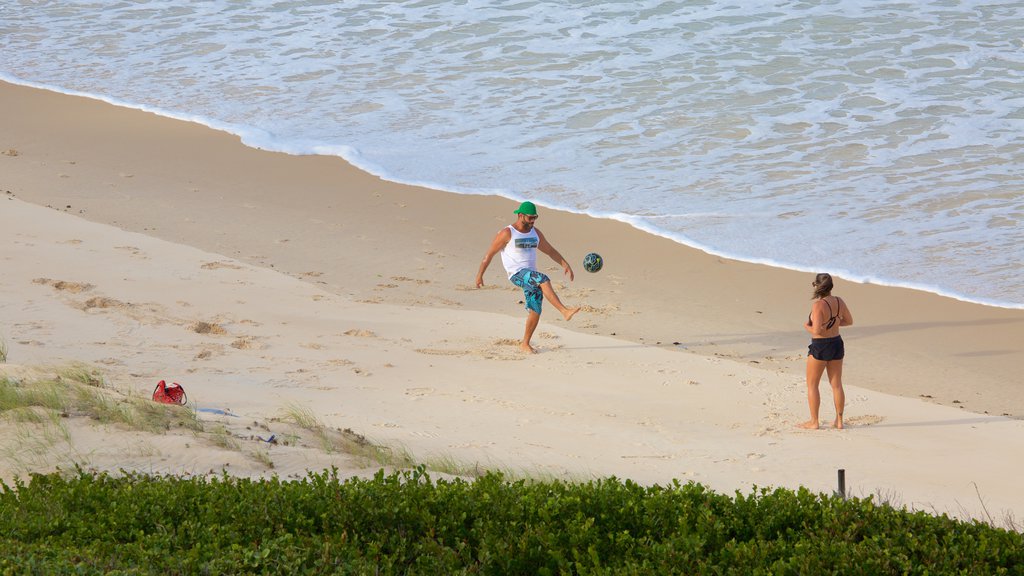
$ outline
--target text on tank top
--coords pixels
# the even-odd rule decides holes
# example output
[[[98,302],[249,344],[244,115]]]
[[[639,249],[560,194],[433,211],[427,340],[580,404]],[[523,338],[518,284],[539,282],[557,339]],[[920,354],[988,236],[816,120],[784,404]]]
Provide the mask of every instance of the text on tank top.
[[[519,232],[511,225],[507,227],[511,232],[511,238],[501,252],[502,262],[509,278],[522,269],[536,270],[536,255],[539,242],[539,237],[535,228],[526,233]]]

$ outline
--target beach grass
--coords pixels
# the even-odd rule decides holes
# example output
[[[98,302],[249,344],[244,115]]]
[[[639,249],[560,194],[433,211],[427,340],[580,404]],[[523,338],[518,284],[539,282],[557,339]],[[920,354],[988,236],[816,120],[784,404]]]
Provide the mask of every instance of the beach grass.
[[[203,421],[191,407],[155,402],[132,391],[118,390],[108,384],[102,372],[96,368],[80,363],[72,363],[55,368],[25,368],[9,372],[18,376],[0,375],[0,424],[6,424],[8,434],[21,439],[6,444],[0,455],[23,472],[42,466],[47,457],[71,458],[70,464],[81,464],[81,456],[74,447],[67,425],[70,420],[86,418],[97,424],[157,435],[167,434],[177,430],[184,431],[220,450],[240,453],[269,470],[275,468],[272,446],[248,447],[243,440],[256,438],[228,422]],[[278,421],[293,426],[278,432],[279,440],[273,443],[285,447],[306,444],[327,454],[348,456],[359,466],[407,469],[418,465],[413,455],[404,447],[377,444],[348,428],[333,428],[324,424],[311,410],[295,404],[288,404]],[[485,472],[476,464],[467,465],[449,457],[432,459],[427,465],[429,469],[458,476],[477,477]],[[59,450],[55,447],[61,443],[67,445]]]
[[[206,436],[209,441],[215,446],[224,450],[233,451],[241,451],[241,445],[231,432],[224,425],[216,425]]]
[[[46,460],[53,451],[55,446],[65,443],[70,447],[70,434],[62,419],[58,413],[33,406],[23,406],[1,411],[11,424],[5,428],[5,441],[0,452],[0,458],[13,463],[20,469],[27,470]]]
[[[486,474],[488,470],[480,466],[478,462],[470,463],[464,462],[448,454],[432,456],[423,463],[428,470],[445,474],[467,478],[478,478]]]
[[[505,478],[544,482],[580,478],[566,478],[552,472],[539,470],[517,470],[495,463],[482,464],[478,461],[461,460],[448,453],[436,454],[425,457],[416,457],[404,446],[383,444],[370,441],[364,436],[349,429],[333,429],[326,425],[308,408],[293,403],[286,406],[280,419],[314,434],[320,449],[327,453],[343,453],[355,457],[364,467],[377,466],[405,469],[420,467],[431,472],[469,479],[479,478],[491,473],[501,473]],[[286,442],[293,443],[297,440],[292,436]]]
[[[268,449],[253,449],[255,450],[246,451],[246,455],[253,460],[261,464],[268,469],[274,469],[275,465]]]
[[[196,434],[216,438],[216,434],[207,433],[195,412],[187,407],[158,403],[129,392],[121,392],[110,387],[99,370],[79,362],[55,368],[26,369],[17,376],[0,375],[0,424],[4,424],[8,439],[0,455],[21,470],[30,470],[51,456],[67,455],[73,464],[82,464],[84,458],[73,445],[67,423],[75,419],[88,419],[101,426],[116,426],[127,430],[159,434],[175,429],[183,429]],[[67,445],[64,449],[56,450],[59,444]]]
[[[380,445],[369,441],[366,437],[349,429],[332,428],[326,425],[308,408],[292,403],[284,408],[281,420],[291,423],[302,429],[314,434],[320,449],[329,454],[342,453],[355,457],[365,464],[403,468],[415,466],[415,460],[406,448]]]

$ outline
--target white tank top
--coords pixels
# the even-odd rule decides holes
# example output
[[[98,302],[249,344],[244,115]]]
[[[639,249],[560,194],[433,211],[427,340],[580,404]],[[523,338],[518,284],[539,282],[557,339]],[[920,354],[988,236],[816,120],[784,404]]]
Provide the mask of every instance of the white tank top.
[[[511,232],[511,238],[501,252],[502,263],[507,272],[509,279],[522,269],[536,270],[537,250],[539,243],[539,237],[535,229],[531,229],[529,233],[521,233],[509,224],[508,228]]]

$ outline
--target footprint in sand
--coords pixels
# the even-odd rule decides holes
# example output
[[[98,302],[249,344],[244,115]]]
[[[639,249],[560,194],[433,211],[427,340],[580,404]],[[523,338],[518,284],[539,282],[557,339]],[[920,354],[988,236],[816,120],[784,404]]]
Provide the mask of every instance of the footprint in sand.
[[[93,297],[74,306],[84,311],[88,311],[94,309],[122,309],[129,308],[130,305],[115,299],[104,297]]]
[[[413,350],[419,354],[442,356],[460,356],[469,354],[467,350],[449,349],[423,348],[418,348]]]
[[[884,417],[876,415],[872,415],[863,415],[850,417],[845,419],[844,425],[849,426],[867,426],[880,423],[884,421]]]
[[[260,350],[265,347],[257,341],[257,338],[249,336],[244,336],[238,338],[231,343],[230,346],[236,349],[243,350],[249,350],[251,349]]]
[[[197,321],[189,326],[189,330],[199,334],[207,334],[222,335],[227,334],[227,331],[222,327],[215,323],[201,321]]]
[[[133,246],[116,246],[115,249],[129,252],[131,256],[147,259],[149,258],[138,248]]]
[[[207,262],[201,265],[201,269],[236,269],[234,270],[242,269],[242,267],[231,263],[220,261],[214,261],[210,262]]]
[[[520,361],[530,356],[519,350],[518,345],[514,348],[505,347],[495,348],[489,348],[476,351],[476,354],[487,360],[510,361]]]
[[[372,330],[360,329],[351,329],[343,333],[344,335],[356,337],[373,338],[378,337]]]
[[[477,442],[468,442],[470,443],[458,444],[453,444],[449,445],[450,448],[459,449],[478,449],[491,447],[496,444],[493,442],[487,442],[483,443]]]
[[[505,286],[498,284],[486,284],[479,288],[474,285],[464,284],[458,284],[455,286],[455,290],[460,291],[490,290],[500,289],[505,290]],[[512,286],[513,289],[519,290],[519,288],[515,286]]]
[[[405,390],[404,394],[408,396],[419,397],[430,395],[434,393],[436,389],[429,387],[420,387],[416,388],[410,388]]]
[[[90,290],[95,287],[91,284],[85,283],[71,282],[60,280],[54,280],[47,278],[35,278],[32,282],[36,284],[48,285],[59,291],[71,293],[78,293]]]
[[[391,280],[403,282],[411,282],[422,285],[432,283],[432,281],[427,279],[420,279],[403,276],[392,276]]]
[[[619,307],[615,305],[606,305],[597,307],[585,304],[581,306],[581,311],[589,314],[600,315],[609,315],[619,310]]]

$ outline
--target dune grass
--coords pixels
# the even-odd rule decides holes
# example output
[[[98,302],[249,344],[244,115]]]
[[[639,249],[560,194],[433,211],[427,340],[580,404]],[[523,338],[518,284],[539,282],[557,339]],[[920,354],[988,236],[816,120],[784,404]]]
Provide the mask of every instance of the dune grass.
[[[0,376],[0,423],[8,422],[8,434],[18,437],[5,445],[0,456],[26,470],[33,469],[32,463],[43,462],[57,444],[68,444],[63,451],[73,458],[80,457],[72,445],[66,422],[76,418],[87,418],[99,424],[158,435],[177,430],[191,432],[197,439],[222,450],[241,453],[269,470],[274,468],[274,453],[287,446],[306,444],[326,453],[352,457],[356,464],[363,467],[375,466],[408,469],[418,464],[405,448],[380,445],[351,430],[326,426],[311,410],[294,404],[287,405],[278,421],[292,425],[291,430],[280,430],[276,448],[269,445],[251,448],[244,441],[254,437],[231,423],[202,421],[191,407],[159,403],[130,391],[124,392],[112,388],[98,369],[78,362],[57,368],[30,370],[25,377]],[[463,465],[450,458],[440,459],[427,466],[433,470],[470,477],[479,476],[483,471],[477,466]]]
[[[70,464],[81,464],[86,457],[75,449],[66,424],[70,419],[87,418],[99,424],[157,435],[165,434],[176,430],[193,434],[195,438],[221,450],[240,453],[269,470],[275,469],[274,456],[290,446],[305,445],[329,454],[351,457],[356,466],[407,469],[422,466],[429,471],[466,478],[478,478],[490,472],[501,472],[510,478],[541,479],[545,475],[527,471],[513,471],[499,465],[462,461],[448,454],[416,458],[405,447],[374,442],[348,428],[333,428],[325,424],[309,409],[293,403],[285,406],[280,417],[272,420],[284,424],[275,427],[277,441],[253,447],[246,440],[254,440],[251,429],[240,423],[203,421],[191,407],[159,403],[131,391],[125,392],[115,389],[107,383],[102,372],[85,364],[74,363],[62,367],[31,371],[24,377],[0,376],[0,424],[8,422],[7,432],[12,438],[0,451],[0,456],[24,470],[31,470],[55,455]],[[269,432],[270,427],[253,423]],[[61,444],[67,445],[59,450],[54,449]]]
[[[307,408],[294,404],[289,404],[284,409],[281,419],[313,434],[318,442],[320,449],[329,454],[340,453],[348,454],[362,461],[363,465],[370,464],[402,468],[411,468],[416,464],[413,458],[406,449],[381,445],[370,442],[367,438],[349,429],[329,428]]]
[[[280,419],[314,434],[320,449],[327,453],[343,453],[351,455],[360,460],[363,466],[384,466],[399,469],[410,469],[419,467],[432,472],[469,479],[479,478],[489,473],[501,473],[504,477],[532,481],[554,481],[555,476],[537,471],[519,471],[493,463],[484,465],[477,461],[470,462],[458,459],[450,454],[436,454],[419,458],[415,457],[405,447],[376,443],[349,429],[331,428],[326,425],[309,409],[293,403],[286,406]]]
[[[101,425],[116,426],[123,429],[159,434],[178,427],[198,434],[203,432],[203,426],[192,410],[185,407],[157,403],[130,393],[124,394],[108,386],[101,372],[84,364],[73,363],[59,368],[30,370],[22,377],[0,375],[0,423],[7,423],[8,442],[4,443],[2,456],[25,471],[34,468],[34,463],[44,462],[57,445],[65,444],[66,448],[54,452],[68,454],[76,465],[86,458],[75,450],[66,423],[75,418],[87,418]]]

